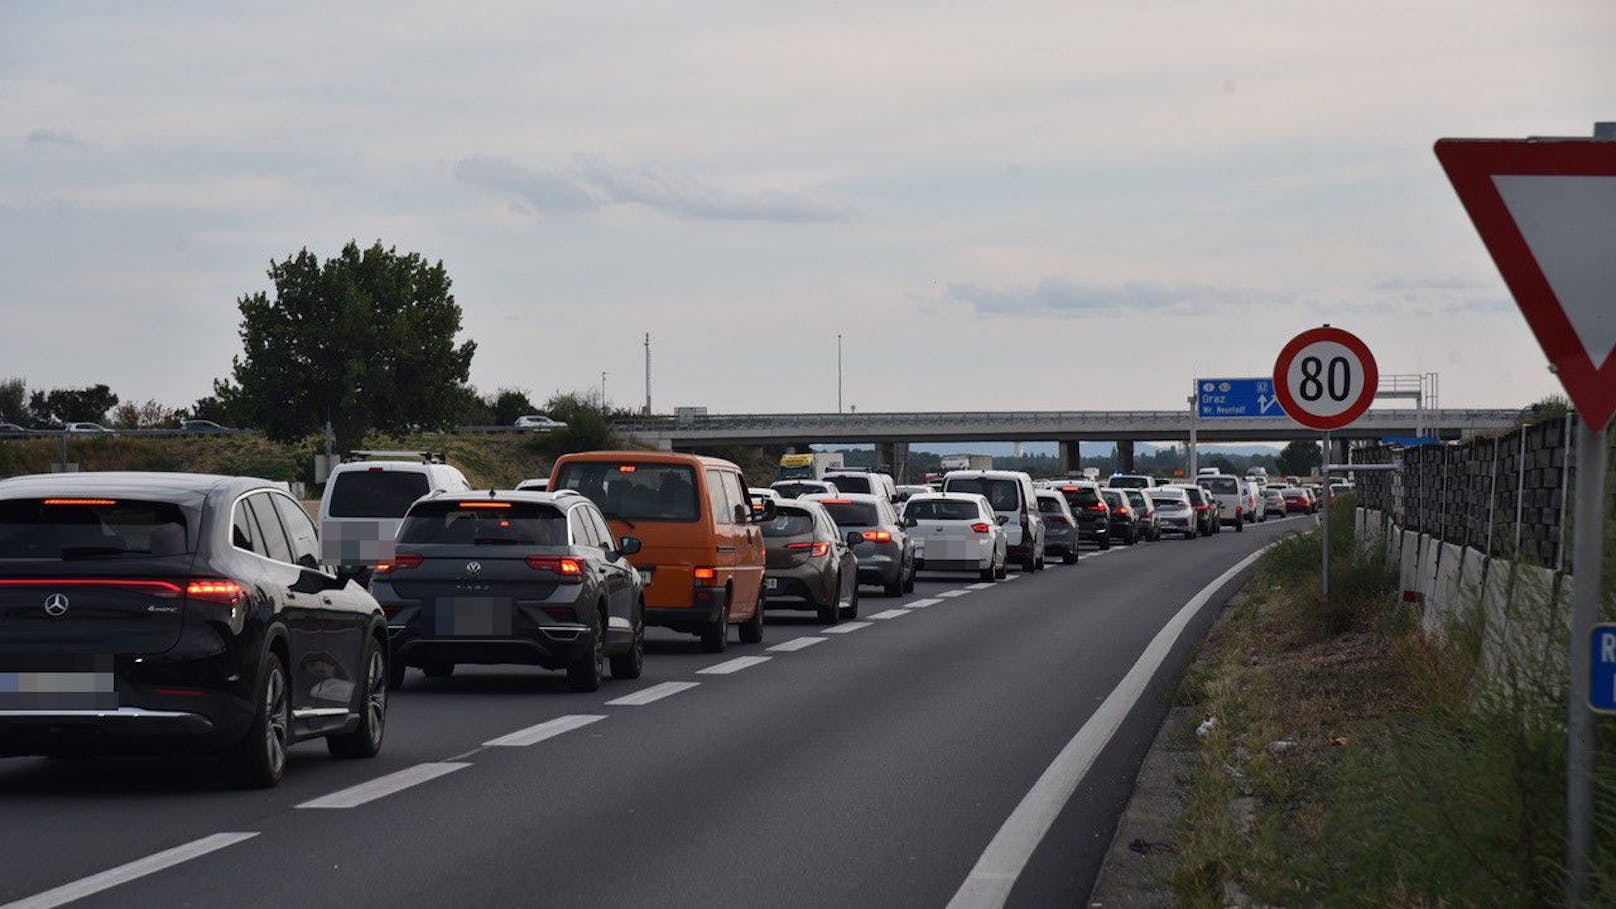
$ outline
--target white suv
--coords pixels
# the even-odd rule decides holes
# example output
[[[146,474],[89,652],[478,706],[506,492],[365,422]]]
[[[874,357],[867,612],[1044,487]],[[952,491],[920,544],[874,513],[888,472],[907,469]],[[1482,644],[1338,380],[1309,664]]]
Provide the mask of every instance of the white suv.
[[[1232,524],[1237,532],[1243,532],[1245,522],[1254,518],[1247,503],[1247,495],[1246,484],[1238,477],[1230,475],[1213,473],[1196,476],[1196,483],[1204,489],[1221,507],[1220,523]]]
[[[1045,568],[1045,526],[1039,508],[1032,480],[1026,472],[995,470],[959,470],[948,472],[944,479],[943,493],[972,493],[985,496],[996,514],[1007,519],[1004,524],[1008,545],[1007,559],[1020,560],[1024,571],[1036,571]]]
[[[461,492],[471,489],[461,471],[445,463],[441,455],[425,452],[361,451],[334,469],[326,482],[318,513],[323,561],[330,566],[347,566],[364,576],[378,563],[392,559],[397,531],[407,510],[418,499],[441,490]]]

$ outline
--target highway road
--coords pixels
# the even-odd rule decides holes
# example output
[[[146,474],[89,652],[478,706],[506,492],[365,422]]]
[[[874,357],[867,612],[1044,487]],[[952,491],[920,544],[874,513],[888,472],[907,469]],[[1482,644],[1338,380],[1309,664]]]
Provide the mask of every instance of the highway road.
[[[1194,647],[1263,544],[1313,524],[1294,517],[1208,538],[1086,552],[1081,564],[985,585],[960,576],[924,575],[915,593],[899,599],[863,598],[860,621],[825,630],[806,613],[771,612],[764,643],[704,655],[693,638],[653,632],[644,679],[608,683],[595,694],[568,694],[561,673],[463,666],[451,680],[428,680],[414,672],[393,699],[384,753],[373,761],[332,761],[318,742],[297,746],[284,783],[273,791],[235,791],[210,762],[192,759],[0,760],[0,903],[6,906],[463,906],[488,905],[740,907],[1078,905],[1088,894],[1135,775]]]

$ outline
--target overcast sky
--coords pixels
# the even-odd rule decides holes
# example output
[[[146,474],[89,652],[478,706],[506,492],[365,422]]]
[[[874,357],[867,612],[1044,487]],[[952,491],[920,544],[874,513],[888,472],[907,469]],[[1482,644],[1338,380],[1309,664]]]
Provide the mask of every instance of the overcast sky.
[[[1266,375],[1281,344],[1301,329],[1327,320],[1362,335],[1387,373],[1440,372],[1443,406],[1519,406],[1558,388],[1430,151],[1438,136],[1586,135],[1595,119],[1616,119],[1616,3],[1604,0],[1006,2],[567,2],[327,4],[0,2],[0,370],[42,387],[106,382],[127,399],[193,402],[238,352],[236,298],[267,287],[266,265],[305,246],[327,257],[352,237],[443,259],[476,342],[473,383],[549,391],[599,386],[621,404],[643,400],[642,331],[652,332],[657,409],[692,403],[726,411],[834,410],[836,333],[845,334],[846,400],[861,409],[1182,407],[1193,376]]]

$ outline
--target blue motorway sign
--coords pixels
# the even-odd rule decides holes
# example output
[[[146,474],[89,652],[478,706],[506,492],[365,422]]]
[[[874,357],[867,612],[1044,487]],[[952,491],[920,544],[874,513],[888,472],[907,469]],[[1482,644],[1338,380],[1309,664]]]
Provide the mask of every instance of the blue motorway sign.
[[[1272,417],[1284,417],[1285,413],[1274,392],[1272,378],[1217,378],[1196,380],[1198,415],[1202,419]]]
[[[1616,624],[1596,624],[1592,629],[1591,642],[1592,652],[1589,705],[1596,712],[1616,714]]]

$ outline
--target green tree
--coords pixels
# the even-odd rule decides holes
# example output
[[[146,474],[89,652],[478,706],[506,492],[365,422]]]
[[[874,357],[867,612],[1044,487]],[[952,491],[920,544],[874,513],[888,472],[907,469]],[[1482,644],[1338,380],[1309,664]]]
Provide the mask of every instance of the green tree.
[[[462,312],[450,291],[451,283],[441,262],[430,264],[417,253],[401,254],[378,243],[362,250],[352,241],[336,257],[322,262],[306,249],[268,268],[274,295],[259,292],[239,298],[243,354],[233,359],[232,377],[215,383],[215,395],[229,411],[277,441],[296,441],[331,423],[338,448],[351,449],[370,431],[398,433],[449,428],[455,423],[476,342],[454,343],[462,325]]]
[[[110,417],[112,426],[121,429],[141,429],[172,428],[176,427],[179,419],[175,411],[154,400],[149,400],[143,404],[128,402],[123,403],[114,408]]]
[[[493,417],[493,425],[511,426],[520,416],[538,413],[538,409],[523,390],[502,388],[493,397],[489,404]]]
[[[1276,460],[1276,470],[1283,475],[1307,476],[1312,474],[1314,470],[1322,465],[1322,454],[1318,443],[1304,440],[1296,440],[1287,444]]]
[[[209,420],[222,425],[232,425],[242,421],[230,412],[230,408],[216,395],[208,395],[198,400],[188,409],[183,409],[175,414],[177,419]]]
[[[1206,459],[1206,466],[1212,467],[1224,474],[1238,475],[1236,466],[1231,458],[1222,454],[1216,454]]]
[[[104,422],[107,412],[117,405],[120,399],[105,383],[81,388],[58,388],[47,391],[34,389],[29,398],[29,410],[35,425],[58,425],[70,422]]]
[[[24,379],[15,377],[0,381],[0,421],[24,424],[30,419],[27,384]]]

